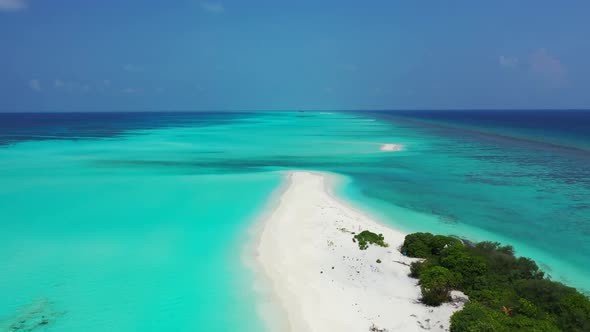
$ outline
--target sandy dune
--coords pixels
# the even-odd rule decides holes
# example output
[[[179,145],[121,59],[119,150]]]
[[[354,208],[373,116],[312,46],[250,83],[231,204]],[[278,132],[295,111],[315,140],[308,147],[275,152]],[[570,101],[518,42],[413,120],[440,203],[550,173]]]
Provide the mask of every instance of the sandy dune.
[[[391,152],[403,150],[404,146],[400,144],[394,144],[388,143],[386,144],[382,144],[380,148],[381,151]]]

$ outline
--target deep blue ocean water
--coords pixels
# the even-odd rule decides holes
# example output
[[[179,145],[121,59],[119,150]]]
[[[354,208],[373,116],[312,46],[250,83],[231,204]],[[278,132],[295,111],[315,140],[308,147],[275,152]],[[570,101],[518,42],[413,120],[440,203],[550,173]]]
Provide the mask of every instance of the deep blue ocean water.
[[[205,329],[209,331],[261,331],[263,324],[257,313],[252,273],[242,263],[243,248],[248,239],[247,232],[282,179],[280,169],[309,169],[331,171],[350,178],[340,195],[383,222],[406,231],[428,231],[513,244],[519,254],[534,258],[551,277],[584,290],[590,289],[590,175],[590,111],[400,111],[390,112],[126,113],[52,113],[0,114],[0,295],[0,329],[23,320],[33,326],[43,314],[51,318],[46,331],[144,331]],[[379,150],[381,143],[404,144],[403,152],[387,153]]]
[[[409,111],[379,112],[385,116],[394,116],[417,120],[436,125],[453,128],[473,129],[473,134],[477,131],[492,136],[521,139],[525,144],[528,139],[532,142],[554,145],[559,145],[563,148],[572,148],[576,147],[586,150],[590,149],[590,112],[581,110],[559,110],[555,111],[547,110],[517,110],[487,111],[452,110],[448,111]]]
[[[217,124],[225,122],[230,122],[236,119],[253,116],[249,113],[211,112],[201,112],[197,115],[185,112],[114,112],[78,113],[73,112],[69,113],[0,113],[0,145],[30,140],[47,140],[51,139],[64,140],[86,139],[106,137],[116,137],[132,130],[190,126],[205,126],[209,124]]]

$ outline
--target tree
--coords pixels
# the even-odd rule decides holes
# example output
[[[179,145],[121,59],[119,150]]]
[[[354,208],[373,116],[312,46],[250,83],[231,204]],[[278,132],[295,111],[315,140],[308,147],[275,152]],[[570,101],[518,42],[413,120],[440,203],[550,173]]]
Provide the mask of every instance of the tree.
[[[532,259],[524,257],[519,257],[516,262],[515,270],[512,276],[515,280],[518,279],[544,279],[544,272],[540,271],[538,266]]]
[[[430,244],[431,241],[434,236],[430,233],[414,233],[406,236],[403,244],[401,249],[402,253],[410,257],[423,258],[427,258],[431,255]]]

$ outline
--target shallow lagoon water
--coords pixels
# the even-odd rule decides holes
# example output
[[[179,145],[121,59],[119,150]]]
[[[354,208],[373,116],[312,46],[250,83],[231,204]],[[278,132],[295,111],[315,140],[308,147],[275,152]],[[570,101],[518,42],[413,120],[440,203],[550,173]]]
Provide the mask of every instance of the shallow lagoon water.
[[[12,129],[5,120],[0,138],[0,227],[0,327],[26,318],[29,324],[36,324],[39,314],[50,317],[44,331],[152,331],[161,330],[260,331],[263,325],[255,306],[257,296],[252,286],[252,272],[240,261],[248,231],[283,178],[279,170],[299,168],[336,172],[350,179],[338,192],[352,204],[405,231],[429,231],[512,243],[521,254],[535,258],[553,278],[588,290],[590,269],[582,263],[590,253],[590,207],[583,205],[590,200],[588,152],[524,139],[530,128],[509,139],[486,135],[474,125],[459,128],[407,116],[372,113],[292,113],[213,114],[209,113],[108,115],[60,115],[40,123],[32,117]],[[407,148],[400,152],[380,152],[380,143],[402,143]]]

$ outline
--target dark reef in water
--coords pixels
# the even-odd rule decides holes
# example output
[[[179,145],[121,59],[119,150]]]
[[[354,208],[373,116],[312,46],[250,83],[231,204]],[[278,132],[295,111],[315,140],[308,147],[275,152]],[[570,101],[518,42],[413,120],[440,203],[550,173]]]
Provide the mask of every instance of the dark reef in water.
[[[53,303],[46,299],[39,299],[24,306],[13,316],[6,319],[0,320],[0,328],[2,331],[21,332],[26,332],[33,331],[54,323],[58,319],[66,313],[64,312],[55,310]]]

